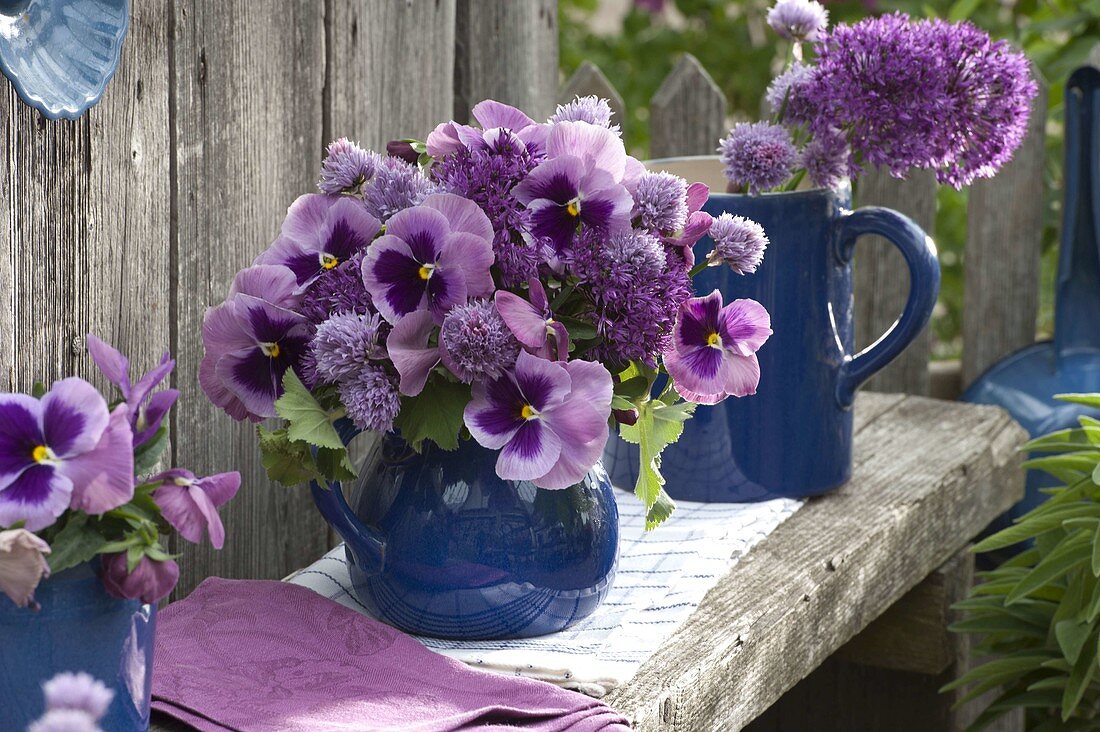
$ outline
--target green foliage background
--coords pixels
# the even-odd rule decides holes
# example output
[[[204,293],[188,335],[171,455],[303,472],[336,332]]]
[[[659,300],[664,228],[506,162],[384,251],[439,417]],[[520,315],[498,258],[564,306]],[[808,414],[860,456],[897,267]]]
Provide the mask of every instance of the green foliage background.
[[[658,15],[631,7],[616,33],[596,34],[590,28],[601,0],[560,0],[561,68],[567,78],[586,59],[598,64],[625,98],[628,118],[622,121],[629,149],[644,158],[648,145],[648,102],[683,51],[693,53],[727,95],[733,118],[757,119],[762,95],[772,76],[781,70],[787,49],[767,28],[764,17],[773,0],[668,0],[666,9]],[[954,20],[969,19],[998,38],[1007,38],[1026,51],[1049,88],[1048,156],[1046,174],[1047,206],[1043,239],[1042,298],[1038,334],[1049,337],[1053,323],[1053,287],[1061,197],[1062,139],[1062,98],[1067,74],[1086,61],[1100,38],[1100,0],[825,0],[833,22],[853,21],[870,14],[900,10],[917,17],[939,17]],[[943,187],[940,191],[935,237],[940,250],[944,276],[941,300],[934,322],[937,358],[952,358],[960,354],[963,254],[966,231],[966,193]]]

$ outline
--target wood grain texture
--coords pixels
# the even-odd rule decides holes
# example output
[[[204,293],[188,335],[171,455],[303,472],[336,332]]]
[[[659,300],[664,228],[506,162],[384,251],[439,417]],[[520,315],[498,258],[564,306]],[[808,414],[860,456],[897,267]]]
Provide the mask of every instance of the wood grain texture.
[[[693,55],[685,53],[654,95],[650,107],[651,133],[651,157],[656,158],[686,155],[709,155],[715,152],[719,139],[726,133],[726,98],[716,83]]]
[[[136,365],[147,366],[169,348],[170,275],[169,236],[170,206],[167,39],[168,1],[150,0],[132,8],[131,26],[118,71],[98,105],[77,121],[51,122],[21,102],[8,83],[0,96],[0,116],[6,129],[0,223],[0,292],[0,389],[28,390],[36,379],[48,382],[71,374],[91,378],[99,387],[107,386],[85,354],[85,334],[91,331],[126,351]]]
[[[625,103],[621,95],[600,69],[594,64],[589,61],[584,61],[565,83],[558,98],[563,104],[577,97],[593,95],[607,100],[613,112],[612,123],[617,124],[624,130],[626,125]]]
[[[454,108],[453,85],[454,76],[455,0],[326,0],[327,50],[328,66],[325,90],[326,140],[343,136],[358,141],[365,147],[383,151],[390,140],[407,137],[423,138],[440,122],[451,118]]]
[[[219,553],[206,546],[182,546],[181,581],[175,596],[183,596],[206,576],[278,578],[322,553],[327,548],[327,528],[305,490],[289,490],[269,483],[261,466],[253,425],[236,423],[206,400],[198,384],[197,373],[203,350],[200,336],[204,309],[223,301],[234,274],[249,263],[274,239],[288,205],[299,195],[313,190],[322,144],[322,95],[325,66],[324,7],[313,0],[297,0],[275,4],[247,1],[186,0],[175,4],[173,34],[176,201],[177,232],[174,244],[179,296],[176,321],[177,386],[182,393],[175,420],[175,462],[200,474],[237,469],[244,480],[237,498],[221,510],[227,533],[225,549]]]
[[[457,0],[455,34],[454,119],[468,122],[471,107],[484,99],[493,99],[520,108],[538,122],[554,112],[558,83],[558,29],[556,0]]]
[[[909,280],[908,270],[899,250],[880,237],[867,237],[857,245],[854,266],[854,311],[857,347],[863,348],[877,340],[900,316],[908,296]],[[856,206],[882,206],[894,209],[909,216],[929,234],[934,235],[936,204],[936,181],[930,171],[916,171],[906,180],[895,179],[884,170],[872,169],[858,180]],[[865,388],[872,391],[905,393],[923,395],[929,392],[928,366],[931,350],[930,330],[926,328],[897,359],[869,381]]]
[[[610,694],[606,700],[645,730],[739,729],[761,713],[835,651],[955,553],[989,521],[1022,496],[1023,478],[1016,449],[1026,436],[1002,410],[923,399],[864,394],[857,400],[856,411],[875,410],[881,399],[892,399],[891,406],[863,425],[856,438],[853,481],[831,495],[812,500],[749,553],[706,597],[690,619],[626,685]]]
[[[965,247],[962,375],[964,388],[1000,358],[1035,341],[1039,294],[1039,277],[1045,195],[1044,163],[1047,92],[1044,84],[1033,103],[1027,136],[1009,164],[994,178],[975,182],[969,189],[967,235]]]

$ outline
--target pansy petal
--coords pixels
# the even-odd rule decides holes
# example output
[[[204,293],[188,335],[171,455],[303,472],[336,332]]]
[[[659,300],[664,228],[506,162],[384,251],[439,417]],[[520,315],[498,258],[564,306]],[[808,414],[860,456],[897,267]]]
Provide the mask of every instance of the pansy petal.
[[[95,515],[99,515],[126,503],[134,496],[134,483],[133,437],[130,426],[128,409],[125,404],[117,406],[110,416],[110,422],[94,449],[60,461],[56,469],[73,483],[71,508]]]
[[[476,441],[483,446],[492,449],[498,449],[508,442],[525,421],[520,412],[523,404],[523,398],[513,378],[508,375],[490,381],[475,381],[472,387],[471,398],[464,411],[464,421]]]
[[[405,209],[393,215],[387,222],[386,235],[395,237],[407,243],[414,256],[422,263],[434,261],[443,238],[450,231],[447,219],[440,211],[420,206]],[[421,241],[427,244],[428,250],[420,252],[416,243]],[[378,244],[376,240],[371,250]]]
[[[440,357],[438,348],[428,346],[428,341],[435,323],[431,314],[425,310],[411,313],[403,318],[394,326],[387,339],[387,349],[389,357],[400,375],[399,392],[409,396],[415,396],[422,391],[431,370],[438,364]]]
[[[422,263],[415,258],[408,245],[396,236],[384,235],[374,242],[363,261],[362,272],[364,285],[381,315],[389,322],[394,324],[407,315],[426,306],[427,302],[426,284],[420,275]]]
[[[288,269],[293,272],[295,279],[295,292],[299,291],[315,280],[322,270],[319,252],[309,248],[304,242],[283,235],[277,238],[261,256],[256,259],[256,266],[276,266]]]
[[[559,458],[562,447],[560,438],[539,419],[533,419],[525,422],[500,451],[496,465],[496,472],[503,480],[532,480],[544,475],[552,468]]]
[[[577,219],[569,214],[565,206],[545,199],[538,199],[527,206],[531,214],[531,232],[539,237],[550,239],[555,255],[569,249],[577,227]]]
[[[494,284],[490,270],[495,261],[495,257],[491,241],[468,233],[452,233],[445,239],[445,245],[438,262],[441,269],[448,269],[456,267],[463,272],[468,296],[473,297],[487,296],[493,292]]]
[[[237,313],[237,302],[235,298],[206,310],[202,330],[202,338],[206,355],[213,354],[216,358],[225,353],[248,347],[254,343],[251,337],[243,328]]]
[[[164,418],[179,397],[180,391],[173,389],[166,389],[152,395],[146,405],[140,407],[135,422],[134,446],[138,447],[144,444],[154,436],[159,429]]]
[[[442,324],[447,312],[456,306],[466,304],[468,297],[466,280],[464,271],[458,267],[445,268],[441,267],[434,272],[427,281],[427,288],[428,306],[437,324]]]
[[[729,351],[724,351],[720,377],[722,381],[724,396],[746,397],[756,393],[759,383],[761,374],[758,360],[755,354],[746,357],[738,355]]]
[[[254,421],[260,421],[260,417],[251,414],[245,406],[224,384],[217,374],[217,364],[224,354],[214,353],[207,353],[200,363],[199,374],[199,383],[204,393],[213,404],[223,410],[235,420],[240,421],[247,419]]]
[[[196,482],[209,497],[214,507],[220,507],[233,498],[237,493],[241,484],[241,475],[236,470],[205,477]]]
[[[724,352],[718,349],[704,346],[686,351],[672,350],[664,354],[663,362],[678,391],[685,399],[701,404],[715,404],[725,399],[724,384],[720,374]]]
[[[18,521],[24,521],[24,528],[30,531],[37,531],[52,525],[61,514],[68,508],[73,487],[71,481],[49,464],[37,464],[28,468],[0,492],[0,527],[8,527]]]
[[[120,352],[112,346],[90,333],[86,336],[86,343],[90,357],[109,382],[117,386],[125,397],[129,390],[128,359]]]
[[[509,329],[519,342],[529,348],[538,349],[545,345],[547,337],[547,326],[543,314],[532,304],[515,294],[505,290],[498,290],[495,295],[494,300],[497,310]]]
[[[166,352],[160,364],[142,376],[132,388],[127,398],[127,402],[133,413],[145,401],[151,391],[163,381],[173,370],[176,364]]]
[[[623,141],[616,132],[604,127],[583,122],[564,121],[553,124],[546,143],[546,154],[551,159],[564,155],[576,156],[590,161],[593,166],[606,171],[611,174],[616,182],[622,181],[626,167],[626,153]]]
[[[621,183],[630,193],[633,197],[640,179],[646,174],[647,170],[644,164],[633,156],[627,155],[624,173]]]
[[[338,263],[345,261],[370,244],[381,228],[381,222],[373,216],[361,200],[350,196],[341,196],[329,211],[323,238],[317,242],[322,251],[337,258]]]
[[[225,529],[217,510],[208,495],[197,485],[192,485],[187,490],[203,520],[211,545],[218,550],[223,549],[225,538]]]
[[[724,347],[735,351],[742,356],[747,357],[758,351],[772,333],[770,315],[760,303],[750,299],[738,299],[723,308],[720,315],[720,333]]]
[[[236,315],[243,329],[250,337],[249,345],[278,342],[290,331],[306,323],[306,319],[301,314],[275,305],[265,300],[244,294],[235,296]]]
[[[571,378],[571,385],[570,400],[577,399],[592,405],[604,422],[610,417],[613,386],[611,375],[601,363],[577,359],[563,364]]]
[[[537,123],[520,110],[509,105],[491,99],[487,99],[475,104],[471,110],[471,115],[484,129],[501,127],[510,129],[514,131],[519,131]]]
[[[571,394],[563,403],[546,410],[541,414],[540,419],[546,426],[559,436],[563,445],[563,451],[578,447],[607,434],[607,416],[601,415],[599,408],[580,399]]]
[[[481,207],[472,201],[457,195],[446,193],[438,193],[427,196],[421,205],[439,212],[446,218],[450,231],[471,234],[491,244],[494,235],[494,231],[491,223]]]
[[[329,210],[342,198],[338,196],[331,196],[323,194],[304,194],[296,199],[289,208],[281,230],[282,235],[293,241],[301,243],[314,239],[318,233],[325,225]],[[266,257],[264,262],[257,260],[256,264],[271,263]]]
[[[252,266],[240,271],[236,276],[230,290],[229,299],[238,294],[245,294],[266,300],[278,306],[292,309],[297,306],[298,298],[295,294],[298,284],[295,273],[285,266],[260,264]]]
[[[254,417],[271,418],[277,417],[274,405],[279,393],[279,384],[272,358],[264,354],[260,348],[254,347],[224,355],[216,364],[215,373],[226,389],[236,397],[247,411],[250,419]]]
[[[528,174],[526,178],[513,189],[512,194],[519,202],[527,205],[538,199],[544,199],[562,205],[577,197],[580,191],[580,183],[586,172],[584,162],[575,156],[567,155],[541,163]]]
[[[587,443],[563,445],[559,458],[551,469],[547,473],[532,481],[536,486],[546,489],[563,489],[579,483],[588,473],[600,458],[606,445],[609,431],[605,420],[603,424],[603,434]]]
[[[709,188],[706,184],[699,182],[688,185],[686,199],[689,214],[697,212],[706,202],[710,193]]]
[[[192,543],[200,543],[207,524],[205,518],[196,503],[196,498],[205,499],[208,504],[209,500],[202,491],[192,486],[181,486],[168,481],[153,492],[153,498],[165,519],[183,538]]]
[[[0,491],[17,478],[21,473],[34,464],[31,454],[34,448],[45,443],[41,428],[42,407],[39,400],[24,394],[0,394]]]
[[[673,337],[676,350],[683,352],[701,347],[709,347],[709,337],[719,330],[719,317],[722,307],[722,295],[716,288],[713,292],[704,297],[691,298],[682,304],[674,329]]]
[[[442,158],[452,153],[465,149],[464,144],[460,141],[457,130],[458,123],[452,121],[438,124],[428,135],[425,142],[427,154],[435,158]]]
[[[98,390],[85,380],[75,377],[71,377],[55,382],[42,398],[42,424],[46,444],[57,456],[62,458],[86,452],[96,446],[107,426],[110,416],[106,402]]]
[[[571,384],[569,372],[559,363],[540,358],[525,351],[521,351],[517,359],[514,374],[516,383],[526,403],[538,411],[547,410],[563,402],[569,393]]]

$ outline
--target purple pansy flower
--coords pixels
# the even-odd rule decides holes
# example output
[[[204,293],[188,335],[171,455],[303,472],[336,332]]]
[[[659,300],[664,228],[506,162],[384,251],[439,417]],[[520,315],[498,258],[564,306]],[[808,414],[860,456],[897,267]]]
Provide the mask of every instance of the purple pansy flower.
[[[228,301],[207,311],[203,327],[204,356],[199,373],[200,384],[209,399],[235,419],[256,421],[275,416],[274,402],[281,393],[282,379],[288,369],[298,364],[308,345],[308,325],[305,317],[289,309],[296,280],[293,273],[285,267],[258,265],[238,273]]]
[[[441,355],[438,345],[429,344],[430,337],[436,325],[430,312],[424,311],[416,311],[402,318],[393,328],[388,337],[386,345],[389,356],[400,376],[399,389],[400,393],[410,396],[417,396],[423,389],[431,371],[440,361]]]
[[[373,243],[363,261],[363,281],[379,313],[388,321],[395,324],[411,313],[427,309],[439,324],[449,309],[466,302],[467,298],[490,295],[494,287],[490,269],[494,260],[492,241],[494,234],[490,221],[476,204],[453,194],[441,193],[430,196],[419,206],[399,212],[388,221],[386,233]]]
[[[24,520],[27,530],[36,531],[52,524],[60,514],[70,507],[93,514],[101,514],[127,502],[133,495],[133,439],[126,405],[120,405],[111,414],[104,399],[92,385],[80,378],[69,378],[54,383],[41,400],[22,394],[0,394],[0,528]]]
[[[688,299],[683,305],[674,328],[672,348],[664,354],[664,364],[678,391],[685,399],[701,404],[715,404],[730,396],[741,397],[754,394],[759,383],[760,371],[756,353],[772,333],[769,314],[758,302],[746,299],[737,300],[724,307],[721,292],[715,290],[706,297]]]
[[[280,235],[272,245],[255,260],[256,265],[282,265],[293,271],[300,289],[306,288],[317,278],[348,260],[369,244],[380,230],[381,224],[358,199],[350,196],[329,196],[321,194],[308,194],[299,197],[290,207]]]
[[[702,183],[692,183],[687,190],[687,213],[686,222],[682,230],[669,237],[663,239],[664,243],[680,250],[686,269],[691,269],[695,263],[693,247],[696,242],[707,234],[713,222],[713,218],[709,213],[700,210],[708,198],[709,194],[709,187]]]
[[[513,372],[491,382],[475,382],[464,416],[466,425],[477,442],[487,448],[500,450],[496,466],[497,475],[506,480],[527,480],[542,488],[555,489],[565,488],[582,480],[602,451],[607,439],[612,387],[610,374],[601,364],[581,361],[565,363],[551,362],[521,351]]]
[[[139,378],[136,384],[130,384],[128,371],[129,365],[128,359],[115,348],[93,335],[87,334],[87,346],[92,360],[111,383],[117,386],[129,409],[134,448],[140,447],[157,433],[164,418],[179,396],[179,390],[167,389],[149,395],[174,369],[175,362],[166,351],[159,365]]]
[[[570,344],[570,337],[565,325],[553,317],[543,285],[536,279],[530,279],[529,284],[529,301],[506,290],[498,290],[495,296],[495,305],[502,319],[519,342],[531,353],[545,359],[563,361],[567,360]]]
[[[174,560],[155,560],[143,555],[132,573],[128,571],[127,553],[123,553],[101,555],[101,579],[105,588],[109,594],[122,599],[140,599],[143,603],[152,604],[164,598],[177,584],[179,576],[179,567]]]
[[[225,531],[217,509],[234,497],[240,487],[241,475],[235,471],[199,478],[189,471],[182,469],[173,469],[161,473],[150,479],[149,483],[161,483],[152,495],[165,519],[175,528],[182,537],[193,543],[200,543],[205,531],[213,547],[220,550],[224,546]]]

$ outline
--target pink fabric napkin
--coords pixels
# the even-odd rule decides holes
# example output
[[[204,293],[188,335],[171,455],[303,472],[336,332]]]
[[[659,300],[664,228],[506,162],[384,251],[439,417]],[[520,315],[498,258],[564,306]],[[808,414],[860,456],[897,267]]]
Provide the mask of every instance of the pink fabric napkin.
[[[271,581],[238,581],[213,578],[204,581],[190,596],[158,613],[153,686],[153,708],[186,722],[203,732],[310,730],[397,730],[421,732],[480,729],[595,732],[628,732],[628,721],[601,702],[539,681],[484,672],[432,652],[408,635],[342,606],[300,586]]]

